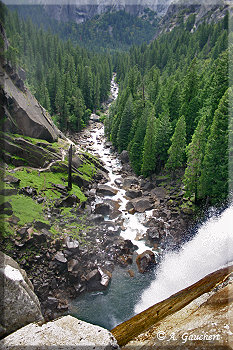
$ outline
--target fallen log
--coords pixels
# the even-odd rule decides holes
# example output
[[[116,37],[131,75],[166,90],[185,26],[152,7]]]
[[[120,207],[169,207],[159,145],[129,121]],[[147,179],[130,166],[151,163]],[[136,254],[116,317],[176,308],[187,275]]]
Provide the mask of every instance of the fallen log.
[[[111,331],[120,346],[124,346],[131,340],[140,334],[148,330],[152,326],[167,316],[176,312],[180,310],[187,305],[192,301],[200,296],[205,293],[209,292],[213,289],[219,284],[226,280],[233,271],[233,265],[214,272],[206,276],[199,281],[192,285],[180,291],[168,298],[154,305],[124,322],[115,327]]]

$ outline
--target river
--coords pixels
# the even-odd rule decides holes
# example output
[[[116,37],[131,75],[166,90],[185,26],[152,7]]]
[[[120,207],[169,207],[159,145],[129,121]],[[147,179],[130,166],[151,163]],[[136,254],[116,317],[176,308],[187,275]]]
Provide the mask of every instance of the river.
[[[126,269],[117,266],[113,272],[111,284],[106,292],[95,292],[82,295],[72,303],[71,311],[73,315],[85,321],[110,329],[148,307],[197,281],[209,273],[225,265],[233,259],[233,249],[232,226],[230,222],[233,216],[233,210],[231,206],[220,215],[213,213],[211,218],[199,227],[198,232],[194,238],[188,242],[178,251],[165,253],[156,271],[151,271],[145,274],[139,274],[135,262],[130,269],[134,271],[134,277],[130,277]],[[109,180],[107,184],[116,189],[118,193],[112,199],[118,202],[122,216],[124,229],[120,232],[124,239],[130,239],[138,248],[137,252],[141,253],[148,248],[143,240],[138,241],[137,236],[143,236],[146,230],[144,223],[152,214],[152,210],[141,214],[137,213],[131,215],[125,209],[127,201],[124,188],[117,186],[115,181],[120,178],[122,165],[119,159],[106,144],[103,125],[99,123],[92,123],[90,130],[90,137],[87,143],[89,151],[99,156],[109,172]],[[118,87],[114,80],[114,75],[111,85],[111,92],[113,99],[117,99]],[[97,197],[93,206],[97,203],[105,201],[108,197]]]

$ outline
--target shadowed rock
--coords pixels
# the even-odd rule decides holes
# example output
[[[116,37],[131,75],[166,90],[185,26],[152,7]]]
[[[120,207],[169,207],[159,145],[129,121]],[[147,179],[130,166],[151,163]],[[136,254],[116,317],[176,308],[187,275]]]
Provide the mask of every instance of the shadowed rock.
[[[0,326],[0,337],[8,334],[32,322],[42,321],[43,319],[41,312],[39,301],[33,290],[33,287],[25,271],[21,269],[17,263],[13,259],[1,252],[0,253],[0,295],[1,299],[0,308],[1,319]]]

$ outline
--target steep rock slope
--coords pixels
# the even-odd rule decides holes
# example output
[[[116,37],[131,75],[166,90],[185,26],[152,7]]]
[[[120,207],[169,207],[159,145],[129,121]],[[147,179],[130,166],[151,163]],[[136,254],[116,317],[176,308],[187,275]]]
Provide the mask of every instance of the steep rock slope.
[[[53,123],[49,114],[48,114],[24,85],[23,81],[13,69],[8,64],[3,67],[0,67],[1,71],[0,74],[1,80],[0,97],[4,107],[4,118],[3,130],[6,132],[17,133],[22,135],[46,140],[50,142],[57,140],[58,136],[62,136],[60,132]]]
[[[1,105],[0,109],[2,118],[0,127],[2,131],[6,132],[15,133],[26,136],[36,138],[43,139],[49,142],[53,142],[57,140],[58,136],[62,137],[62,133],[58,129],[53,123],[49,114],[38,102],[26,87],[23,80],[25,77],[24,71],[19,68],[19,73],[9,64],[5,60],[3,56],[3,50],[7,48],[9,44],[3,27],[0,23],[0,37],[4,46],[0,48],[0,99]]]
[[[158,31],[156,35],[157,37],[162,33],[171,31],[175,27],[180,25],[182,20],[188,29],[192,31],[196,29],[200,24],[204,22],[206,23],[217,22],[222,19],[226,15],[227,11],[232,11],[232,3],[227,0],[221,0],[217,1],[213,0],[209,1],[199,0],[180,0],[176,1],[173,1],[168,8],[166,14],[161,20],[158,26]],[[189,21],[187,21],[189,17]]]
[[[129,13],[137,16],[141,14],[146,7],[156,12],[160,16],[164,15],[168,7],[172,0],[137,0],[133,1],[127,0],[122,0],[118,1],[114,0],[97,0],[94,4],[90,2],[82,1],[78,0],[72,1],[70,5],[67,5],[65,1],[61,1],[59,5],[52,5],[52,2],[48,0],[45,0],[41,3],[44,3],[45,10],[54,18],[60,21],[74,21],[80,23],[85,21],[97,15],[108,12],[124,10]]]

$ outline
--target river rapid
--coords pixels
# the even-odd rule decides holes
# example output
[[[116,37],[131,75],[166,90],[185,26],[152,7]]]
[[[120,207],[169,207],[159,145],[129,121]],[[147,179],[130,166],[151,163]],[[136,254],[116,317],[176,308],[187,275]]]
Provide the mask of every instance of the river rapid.
[[[103,292],[93,292],[82,295],[76,300],[72,302],[71,309],[71,313],[80,319],[111,329],[125,320],[133,316],[135,304],[139,301],[141,294],[145,288],[149,286],[153,273],[152,271],[142,274],[139,273],[134,258],[134,263],[129,267],[134,277],[129,276],[128,269],[117,266],[113,271],[111,283],[107,291]],[[138,247],[137,252],[139,254],[150,248],[146,244],[142,238],[147,229],[143,224],[152,216],[152,209],[142,213],[129,214],[126,209],[126,205],[128,201],[125,195],[126,190],[122,188],[121,180],[122,170],[122,164],[119,158],[106,141],[103,124],[98,122],[91,122],[88,131],[84,131],[86,138],[81,138],[81,147],[87,151],[97,156],[104,164],[108,172],[109,181],[104,183],[117,191],[116,196],[96,196],[95,200],[92,204],[93,211],[97,203],[103,203],[107,200],[112,200],[118,203],[118,210],[122,214],[111,222],[118,224],[121,220],[121,231],[120,235],[125,239],[129,239],[132,243]],[[118,86],[115,80],[115,73],[111,83],[111,99],[106,108],[107,114],[111,103],[117,98],[118,92]],[[109,217],[105,215],[105,220],[108,221]],[[158,250],[153,253],[159,254]]]

